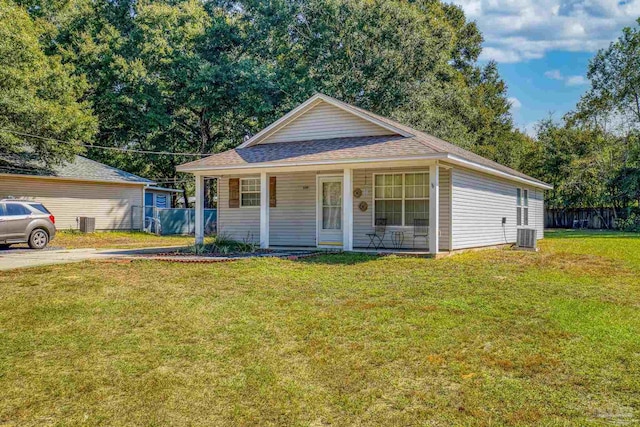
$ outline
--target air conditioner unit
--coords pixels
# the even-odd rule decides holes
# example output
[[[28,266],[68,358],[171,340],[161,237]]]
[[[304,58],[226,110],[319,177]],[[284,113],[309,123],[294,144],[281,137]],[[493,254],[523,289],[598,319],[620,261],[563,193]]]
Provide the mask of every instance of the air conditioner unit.
[[[95,232],[95,218],[93,217],[79,217],[79,228],[81,232],[87,233],[91,233]]]
[[[519,228],[517,230],[517,234],[516,247],[519,249],[530,250],[537,251],[537,234],[535,229]]]

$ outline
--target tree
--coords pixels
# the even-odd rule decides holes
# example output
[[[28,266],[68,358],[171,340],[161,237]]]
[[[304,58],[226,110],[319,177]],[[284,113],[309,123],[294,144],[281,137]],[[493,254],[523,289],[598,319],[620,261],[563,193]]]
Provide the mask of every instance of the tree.
[[[624,28],[622,36],[607,48],[599,51],[590,63],[588,74],[592,87],[587,95],[588,99],[599,101],[600,107],[614,109],[624,117],[629,117],[634,126],[640,127],[640,17],[637,21],[639,26],[634,28],[628,27]]]
[[[8,157],[12,155],[27,155],[36,157],[48,165],[71,159],[73,155],[82,151],[81,143],[90,142],[96,130],[97,122],[91,111],[90,103],[81,100],[87,88],[86,82],[82,77],[72,76],[73,67],[67,64],[63,65],[59,56],[46,56],[40,43],[41,29],[22,8],[7,0],[0,0],[0,151]],[[69,144],[25,136],[29,134],[67,141]]]
[[[474,23],[468,23],[461,8],[434,0],[400,1],[337,0],[211,1],[184,0],[151,2],[98,0],[45,1],[22,0],[33,14],[50,23],[48,53],[60,55],[81,75],[85,75],[91,88],[86,93],[101,121],[97,141],[102,145],[148,150],[199,153],[215,152],[236,146],[247,136],[253,134],[316,92],[323,92],[375,112],[389,116],[500,161],[515,165],[517,158],[516,142],[525,140],[525,136],[513,130],[505,86],[493,62],[481,67],[477,63],[483,38]],[[90,156],[118,167],[156,179],[176,179],[175,166],[194,157],[160,156],[106,152],[97,149],[88,151]]]

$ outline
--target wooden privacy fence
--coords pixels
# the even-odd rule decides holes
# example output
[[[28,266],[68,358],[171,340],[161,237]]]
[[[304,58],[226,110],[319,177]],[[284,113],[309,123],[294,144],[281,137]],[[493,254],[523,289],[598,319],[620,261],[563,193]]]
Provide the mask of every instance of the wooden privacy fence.
[[[567,208],[563,209],[555,208],[545,208],[545,228],[581,228],[604,229],[612,229],[615,225],[615,220],[614,209],[604,207],[602,208]]]

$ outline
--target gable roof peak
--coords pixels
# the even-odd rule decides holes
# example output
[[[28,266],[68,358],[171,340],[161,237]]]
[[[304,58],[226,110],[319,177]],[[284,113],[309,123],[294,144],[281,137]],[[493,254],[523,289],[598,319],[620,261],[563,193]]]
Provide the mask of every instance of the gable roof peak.
[[[322,93],[318,92],[313,95],[295,108],[241,144],[238,148],[244,148],[253,146],[260,143],[286,126],[299,118],[322,102],[326,103],[386,130],[405,137],[411,137],[415,135],[405,127],[400,127],[393,123],[365,110],[353,106],[338,100]]]

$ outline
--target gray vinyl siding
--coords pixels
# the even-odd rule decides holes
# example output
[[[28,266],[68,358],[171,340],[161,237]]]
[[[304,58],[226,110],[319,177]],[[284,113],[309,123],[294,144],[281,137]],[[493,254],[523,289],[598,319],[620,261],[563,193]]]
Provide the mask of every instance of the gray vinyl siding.
[[[541,237],[543,224],[542,217],[543,194],[541,190],[466,169],[452,168],[452,243],[453,249],[460,249],[486,246],[516,242],[516,192],[518,187],[528,189],[530,196],[529,228],[536,228]],[[505,228],[501,222],[503,217],[507,218]]]
[[[440,190],[439,211],[439,250],[450,250],[451,216],[451,173],[450,169],[439,168],[439,186]]]
[[[81,216],[94,217],[96,222],[96,230],[127,230],[141,228],[141,211],[143,203],[143,185],[92,182],[84,181],[57,180],[0,175],[0,198],[9,197],[23,198],[43,203],[55,217],[58,230],[78,229],[76,218]],[[135,206],[137,211],[131,215]]]
[[[316,246],[316,172],[305,172],[304,173],[274,174],[269,176],[276,176],[276,207],[269,208],[270,232],[270,246]]]
[[[359,198],[354,198],[353,216],[354,220],[353,231],[353,248],[366,248],[371,242],[367,234],[374,232],[373,221],[373,175],[377,173],[397,173],[417,171],[428,172],[429,166],[421,167],[397,169],[376,169],[354,170],[354,188],[362,188],[363,195]],[[440,178],[439,182],[440,190],[440,249],[449,250],[449,229],[450,215],[449,200],[450,196],[449,173],[445,168],[440,168]],[[386,248],[394,248],[391,236],[392,231],[404,231],[404,241],[401,248],[408,249],[414,248],[413,231],[413,226],[388,227],[383,241]],[[425,238],[419,238],[415,240],[415,249],[428,249],[428,243]],[[363,200],[369,205],[367,211],[363,212],[358,208]]]
[[[218,185],[218,233],[235,240],[242,241],[251,241],[258,244],[260,240],[260,207],[249,207],[229,208],[229,178],[238,178],[257,177],[255,176],[244,175],[242,176],[226,176],[219,178]]]
[[[387,129],[325,102],[320,102],[318,105],[303,113],[295,120],[263,140],[260,144],[284,142],[314,140],[334,138],[390,135],[395,133]]]

